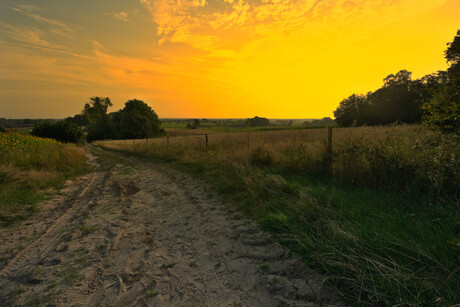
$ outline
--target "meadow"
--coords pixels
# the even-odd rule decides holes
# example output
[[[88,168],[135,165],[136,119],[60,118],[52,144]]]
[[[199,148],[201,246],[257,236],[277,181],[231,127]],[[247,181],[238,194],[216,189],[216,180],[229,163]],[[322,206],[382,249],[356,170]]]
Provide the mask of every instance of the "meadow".
[[[354,305],[452,305],[460,302],[460,213],[458,199],[460,178],[459,171],[459,144],[457,136],[441,135],[417,125],[405,126],[333,128],[332,154],[327,153],[326,129],[227,132],[203,130],[170,129],[168,137],[144,140],[103,141],[93,143],[101,147],[168,162],[184,170],[198,174],[205,178],[249,215],[257,220],[262,228],[275,234],[280,242],[290,247],[311,267],[321,272],[329,282],[340,291],[345,301]]]
[[[0,225],[5,226],[12,226],[19,220],[23,219],[37,211],[36,203],[46,196],[45,189],[62,187],[66,179],[79,175],[89,170],[84,148],[68,144],[62,144],[54,140],[35,137],[23,133],[13,132],[1,133],[0,134]]]

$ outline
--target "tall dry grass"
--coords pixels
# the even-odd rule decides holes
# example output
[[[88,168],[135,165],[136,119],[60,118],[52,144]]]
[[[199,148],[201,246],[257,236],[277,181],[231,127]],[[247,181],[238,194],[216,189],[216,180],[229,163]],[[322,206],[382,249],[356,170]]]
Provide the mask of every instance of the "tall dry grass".
[[[433,203],[440,204],[450,203],[458,197],[460,178],[459,172],[460,158],[459,140],[457,136],[439,135],[420,126],[397,126],[387,127],[335,128],[333,134],[333,144],[332,165],[330,169],[326,165],[328,160],[326,154],[326,129],[294,130],[258,132],[208,133],[208,145],[206,146],[204,134],[186,136],[134,141],[110,141],[97,143],[107,148],[127,150],[167,159],[178,159],[191,163],[204,162],[224,167],[237,164],[241,167],[273,167],[282,172],[324,175],[326,171],[331,171],[331,176],[340,180],[359,185],[412,196],[416,194],[429,198]]]

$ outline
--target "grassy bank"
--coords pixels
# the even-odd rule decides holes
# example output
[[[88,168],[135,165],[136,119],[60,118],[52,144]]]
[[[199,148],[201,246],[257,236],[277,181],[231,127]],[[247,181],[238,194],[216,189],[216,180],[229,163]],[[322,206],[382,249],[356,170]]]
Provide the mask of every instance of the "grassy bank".
[[[36,211],[36,203],[44,198],[43,190],[52,187],[59,188],[66,179],[87,172],[88,168],[84,148],[73,145],[64,145],[50,139],[43,139],[13,132],[8,133],[0,133],[0,225],[5,226],[12,226],[19,220],[25,218]]]
[[[460,213],[458,201],[459,173],[459,151],[458,138],[438,135],[415,125],[414,126],[334,129],[332,166],[327,165],[324,130],[282,131],[210,135],[207,147],[202,136],[151,140],[147,143],[100,142],[103,147],[170,162],[183,169],[200,174],[238,204],[259,222],[263,228],[275,234],[281,241],[299,254],[309,266],[317,269],[340,291],[347,303],[364,305],[450,305],[460,303]]]

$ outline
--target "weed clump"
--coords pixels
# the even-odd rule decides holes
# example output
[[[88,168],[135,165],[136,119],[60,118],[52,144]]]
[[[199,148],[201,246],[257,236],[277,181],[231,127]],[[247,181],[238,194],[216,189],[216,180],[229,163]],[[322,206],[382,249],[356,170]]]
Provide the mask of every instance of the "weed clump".
[[[273,157],[272,153],[268,150],[261,146],[256,148],[250,153],[249,160],[251,164],[251,165],[261,167],[270,166],[273,162]]]

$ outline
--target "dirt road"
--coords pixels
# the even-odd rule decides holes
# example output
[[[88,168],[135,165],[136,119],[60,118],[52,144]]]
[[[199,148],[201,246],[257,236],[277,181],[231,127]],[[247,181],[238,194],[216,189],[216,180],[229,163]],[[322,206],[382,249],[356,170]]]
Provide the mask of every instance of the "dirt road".
[[[0,306],[253,306],[294,306],[337,305],[331,291],[321,285],[320,279],[267,234],[258,230],[255,224],[213,193],[211,188],[201,181],[163,165],[102,151],[98,149],[90,156],[96,171],[68,182],[58,195],[40,204],[39,212],[14,229],[2,229],[0,239]]]

